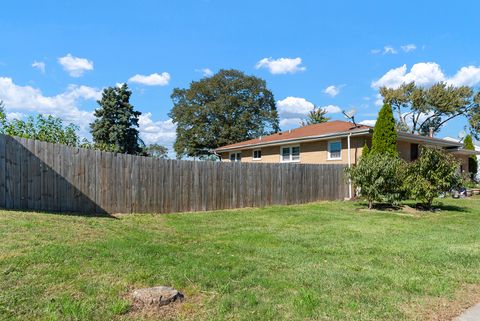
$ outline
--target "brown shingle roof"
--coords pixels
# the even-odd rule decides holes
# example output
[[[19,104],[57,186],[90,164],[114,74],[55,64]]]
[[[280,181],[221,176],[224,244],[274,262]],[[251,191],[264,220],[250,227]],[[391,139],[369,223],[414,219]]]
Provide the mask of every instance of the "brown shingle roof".
[[[310,125],[270,135],[241,142],[220,147],[217,151],[227,150],[232,148],[245,147],[250,147],[259,144],[272,143],[287,140],[298,139],[308,137],[312,137],[337,133],[341,133],[356,130],[369,129],[374,127],[363,125],[359,125],[355,126],[353,123],[344,121],[335,120],[324,123]]]

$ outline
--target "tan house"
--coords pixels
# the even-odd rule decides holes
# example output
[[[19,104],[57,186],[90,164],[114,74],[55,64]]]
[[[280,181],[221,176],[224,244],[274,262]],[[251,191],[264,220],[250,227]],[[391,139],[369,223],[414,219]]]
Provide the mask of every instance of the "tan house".
[[[349,166],[356,163],[361,155],[363,147],[366,143],[371,146],[373,127],[364,125],[356,125],[352,123],[343,121],[331,121],[325,123],[310,125],[246,141],[225,146],[216,149],[217,154],[221,156],[222,161],[232,161],[274,163],[288,163],[292,162],[310,164],[345,164]],[[397,146],[400,156],[407,161],[413,161],[418,157],[420,145],[435,146],[443,148],[461,161],[460,171],[468,170],[468,156],[479,152],[464,150],[462,143],[442,139],[411,134],[398,131],[397,138]]]

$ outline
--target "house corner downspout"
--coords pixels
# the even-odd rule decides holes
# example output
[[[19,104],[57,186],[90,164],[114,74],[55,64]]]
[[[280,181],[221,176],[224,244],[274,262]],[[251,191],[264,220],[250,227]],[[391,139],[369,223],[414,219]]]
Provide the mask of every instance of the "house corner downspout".
[[[347,135],[347,139],[348,157],[348,168],[351,168],[351,137],[352,133],[349,133],[348,137]],[[351,200],[352,198],[352,182],[350,178],[349,179],[349,185],[348,190],[349,194],[348,199]]]

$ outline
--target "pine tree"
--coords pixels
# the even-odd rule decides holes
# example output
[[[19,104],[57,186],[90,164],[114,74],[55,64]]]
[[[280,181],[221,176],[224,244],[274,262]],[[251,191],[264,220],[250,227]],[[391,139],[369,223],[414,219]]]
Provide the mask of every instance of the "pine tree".
[[[116,152],[132,154],[138,154],[142,150],[139,144],[138,118],[142,114],[134,109],[133,105],[130,104],[129,100],[132,93],[124,83],[121,87],[116,86],[104,89],[101,100],[97,101],[99,108],[95,110],[94,115],[97,119],[90,125],[91,131],[96,148]]]
[[[477,159],[475,155],[470,155],[468,161],[468,170],[470,174],[472,179],[475,179],[478,170],[478,166]],[[464,140],[464,148],[467,150],[475,150],[472,137],[471,135],[467,135]]]
[[[331,119],[329,117],[325,116],[327,112],[325,109],[318,107],[314,107],[314,109],[309,112],[306,119],[302,120],[300,123],[301,126],[304,126],[322,123],[327,122]]]
[[[367,143],[365,141],[365,143],[362,150],[362,156],[366,156],[365,157],[369,155],[370,151],[370,148],[369,148]]]
[[[379,113],[378,118],[375,125],[374,130],[372,141],[372,146],[370,152],[372,154],[387,154],[395,157],[398,156],[397,145],[397,134],[395,128],[395,120],[393,116],[392,107],[388,104],[384,104]]]

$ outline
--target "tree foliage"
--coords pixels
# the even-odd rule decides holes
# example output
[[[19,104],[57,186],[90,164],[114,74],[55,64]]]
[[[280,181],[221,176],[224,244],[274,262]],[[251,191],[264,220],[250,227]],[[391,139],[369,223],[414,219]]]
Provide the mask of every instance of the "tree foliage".
[[[36,117],[30,116],[25,120],[19,119],[7,120],[3,104],[2,102],[0,105],[0,133],[12,136],[38,140],[51,143],[58,143],[73,146],[78,146],[80,141],[77,131],[78,131],[78,126],[71,124],[65,125],[61,119],[50,115],[45,116],[39,113]]]
[[[478,165],[477,158],[475,155],[471,155],[468,159],[468,169],[470,176],[471,180],[476,180],[476,176],[478,171]],[[464,148],[467,150],[475,150],[475,147],[471,135],[467,135],[464,140]]]
[[[138,154],[142,152],[142,143],[139,138],[138,123],[141,112],[134,110],[134,106],[129,103],[132,92],[125,83],[121,86],[109,87],[103,90],[102,96],[101,100],[97,101],[99,107],[95,110],[94,115],[96,118],[94,122],[90,124],[92,134],[95,148],[108,151],[132,154]]]
[[[429,88],[418,86],[413,82],[407,84],[403,84],[397,88],[390,88],[384,87],[380,88],[380,93],[383,97],[385,103],[391,104],[395,113],[399,123],[398,128],[402,128],[411,133],[424,135],[428,135],[431,127],[436,134],[446,122],[457,117],[465,117],[468,121],[473,132],[477,135],[480,133],[480,92],[477,92],[475,96],[472,88],[465,86],[455,87],[442,82],[435,84]]]
[[[397,136],[395,122],[391,106],[385,103],[379,112],[378,117],[374,129],[372,141],[372,146],[370,152],[373,154],[387,154],[395,157],[398,155],[397,148]]]
[[[171,96],[174,105],[169,115],[177,126],[176,130],[177,136],[174,146],[177,157],[189,156],[193,157],[208,154],[212,150],[221,146],[246,140],[279,131],[278,115],[273,94],[266,86],[266,81],[253,76],[248,76],[237,70],[221,70],[217,74],[191,83],[189,87],[185,89],[175,88]]]
[[[326,116],[327,111],[325,109],[318,107],[314,107],[314,109],[309,112],[306,119],[302,120],[300,124],[301,126],[305,126],[315,124],[323,123],[327,122],[331,119],[330,118]]]
[[[143,152],[148,156],[157,158],[162,159],[168,159],[168,148],[164,146],[154,143],[156,144],[151,144],[147,146],[143,149]]]
[[[459,165],[456,159],[451,155],[440,149],[431,147],[422,147],[420,157],[414,162],[409,165],[407,169],[407,174],[403,184],[408,190],[411,197],[421,201],[426,208],[431,208],[434,198],[439,196],[440,193],[449,191],[458,184],[459,179],[458,170]]]
[[[403,187],[403,178],[404,169],[406,165],[404,161],[397,157],[391,155],[387,153],[383,154],[374,154],[370,152],[366,155],[362,155],[361,159],[357,165],[347,169],[347,174],[356,188],[359,188],[361,197],[364,197],[368,202],[370,210],[375,203],[397,204],[404,198],[405,194]]]

